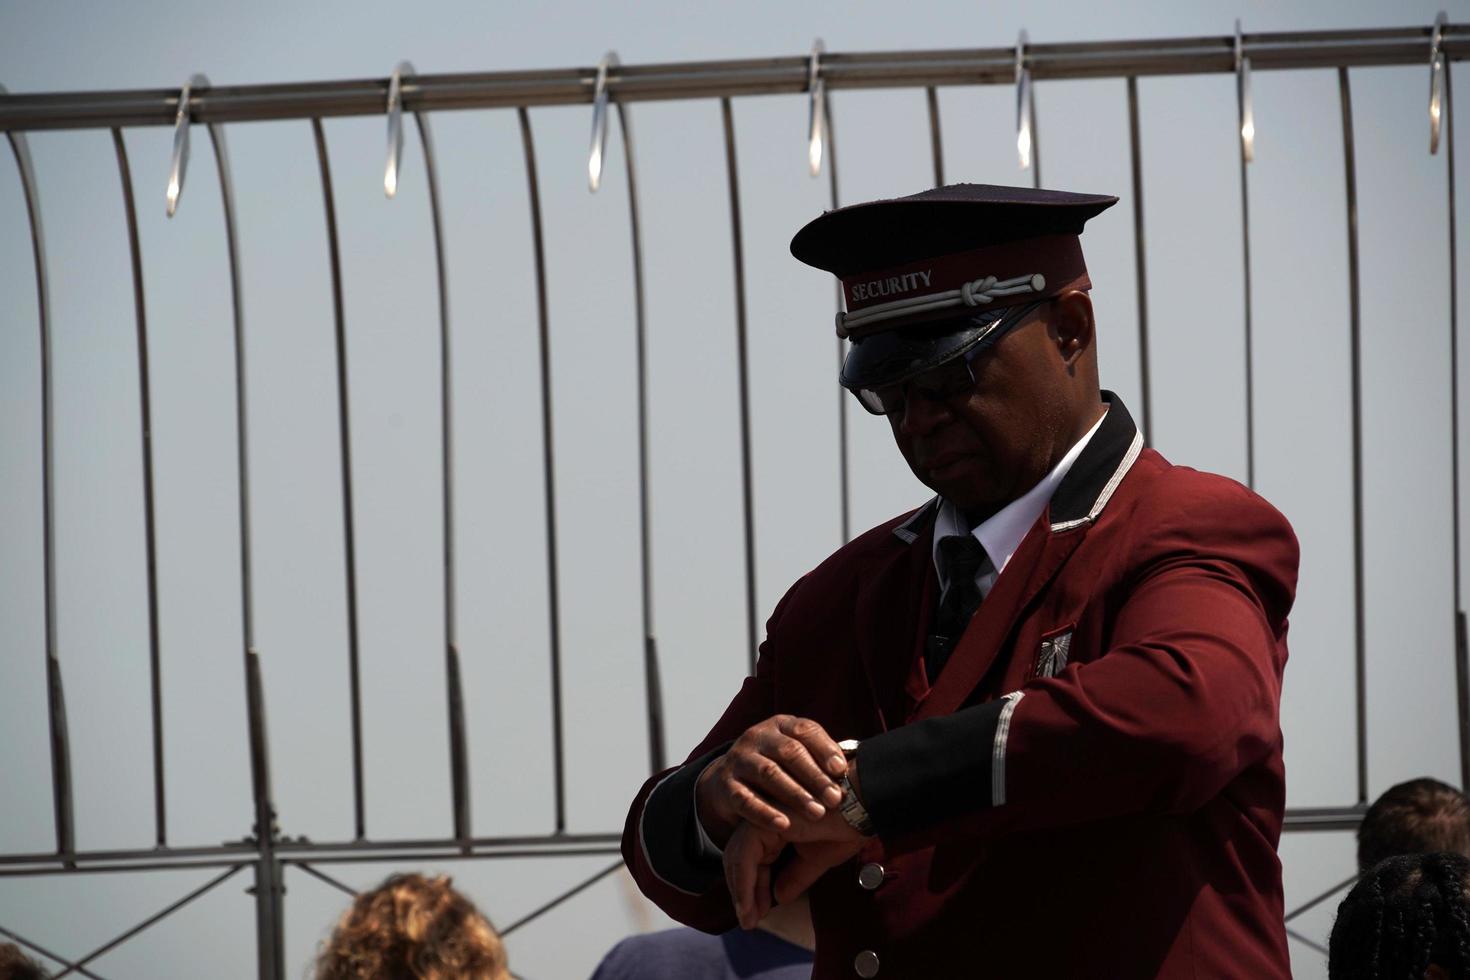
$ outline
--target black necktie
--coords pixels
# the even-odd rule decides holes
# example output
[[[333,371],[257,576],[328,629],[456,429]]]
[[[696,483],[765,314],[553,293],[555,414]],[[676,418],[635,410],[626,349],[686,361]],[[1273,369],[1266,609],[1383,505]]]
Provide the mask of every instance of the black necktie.
[[[976,580],[979,572],[988,560],[985,550],[971,534],[942,537],[938,543],[940,557],[948,579],[948,584],[941,598],[926,645],[925,661],[927,678],[931,684],[936,680],[949,656],[981,602],[981,594]]]

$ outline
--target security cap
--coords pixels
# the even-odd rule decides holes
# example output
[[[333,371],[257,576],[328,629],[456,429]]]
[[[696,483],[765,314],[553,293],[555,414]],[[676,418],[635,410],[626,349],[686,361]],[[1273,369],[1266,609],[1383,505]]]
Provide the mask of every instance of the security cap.
[[[853,341],[839,379],[852,390],[898,383],[962,355],[988,338],[996,338],[1038,302],[1070,290],[1091,288],[1078,238],[1086,221],[1117,202],[1117,197],[981,184],[955,184],[899,198],[862,203],[827,212],[804,226],[791,241],[791,253],[800,261],[835,274],[841,281],[845,309],[837,315],[837,335]]]

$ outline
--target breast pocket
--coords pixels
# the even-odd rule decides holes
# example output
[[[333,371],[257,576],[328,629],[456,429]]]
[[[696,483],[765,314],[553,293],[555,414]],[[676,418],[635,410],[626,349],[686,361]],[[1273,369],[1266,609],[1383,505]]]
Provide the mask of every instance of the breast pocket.
[[[1036,657],[1033,677],[1044,678],[1055,676],[1063,670],[1069,661],[1075,624],[1070,624],[1042,635]]]

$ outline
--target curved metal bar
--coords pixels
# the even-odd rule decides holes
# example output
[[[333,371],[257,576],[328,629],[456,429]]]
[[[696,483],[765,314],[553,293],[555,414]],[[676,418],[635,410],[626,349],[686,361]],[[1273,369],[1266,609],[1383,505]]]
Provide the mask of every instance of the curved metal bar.
[[[1234,53],[1238,103],[1238,122],[1242,156],[1245,163],[1254,162],[1254,141],[1255,131],[1251,90],[1251,60],[1245,53],[1241,21],[1237,18],[1235,24]]]
[[[1253,489],[1255,485],[1255,436],[1254,413],[1252,279],[1247,165],[1253,160],[1254,127],[1250,88],[1250,60],[1245,55],[1240,23],[1237,18],[1235,38],[1236,85],[1240,150],[1239,169],[1242,225],[1245,409],[1247,486]]]
[[[549,324],[544,241],[534,141],[528,111],[522,107],[517,110],[526,164],[536,277],[542,413],[544,489],[545,497],[550,666],[552,694],[552,724],[555,804],[555,830],[559,834],[566,830],[564,735],[562,709],[560,600],[557,533]]]
[[[1470,660],[1470,642],[1462,596],[1459,422],[1460,412],[1458,350],[1457,228],[1454,132],[1450,65],[1443,65],[1443,116],[1447,149],[1447,202],[1450,370],[1451,410],[1452,553],[1455,612],[1455,667],[1461,786],[1470,786]]]
[[[1349,76],[1347,68],[1338,68],[1344,152],[1350,316],[1351,398],[1352,422],[1352,480],[1355,660],[1356,707],[1357,801],[1364,804],[1368,798],[1366,713],[1366,666],[1363,481],[1362,464],[1362,425],[1361,392],[1362,383],[1357,192],[1354,136]]]
[[[284,977],[282,890],[272,849],[279,834],[271,787],[264,690],[259,653],[255,646],[253,610],[253,578],[250,519],[247,380],[244,334],[243,299],[233,192],[225,135],[221,124],[209,124],[208,129],[215,156],[223,208],[229,260],[235,355],[242,622],[248,734],[255,819],[254,835],[258,853],[255,878],[258,971],[262,980]]]
[[[149,623],[150,683],[156,844],[161,848],[167,844],[166,822],[165,770],[161,676],[162,670],[158,603],[154,471],[152,451],[151,388],[142,259],[129,161],[121,130],[114,127],[111,131],[118,165],[125,208],[131,263],[138,356],[145,533],[147,595]]]
[[[240,278],[238,245],[232,181],[223,126],[211,123],[208,128],[215,156],[222,201],[227,243],[231,289],[236,382],[238,489],[241,556],[242,621],[246,654],[254,652],[253,583],[250,519],[247,389],[243,313],[243,290]]]
[[[749,671],[754,674],[758,645],[753,498],[749,396],[749,366],[741,214],[733,114],[730,99],[722,98],[721,103],[731,217],[736,312],[742,476],[743,518]]]
[[[1457,230],[1455,156],[1450,70],[1448,63],[1444,68],[1444,117],[1447,151],[1447,217],[1449,272],[1449,340],[1450,344],[1452,498],[1454,568],[1454,597],[1457,608],[1462,608],[1460,516],[1459,407],[1457,253]],[[1470,786],[1469,780],[1461,784]]]
[[[608,93],[607,86],[609,69],[618,65],[619,61],[616,51],[608,51],[599,63],[594,83],[592,132],[588,166],[589,191],[594,193],[599,189],[604,162],[607,126]]]
[[[808,146],[808,158],[810,174],[814,178],[820,174],[824,145],[825,84],[821,71],[821,57],[825,50],[822,39],[816,38],[809,57],[808,78],[809,107]]]
[[[141,933],[220,885],[243,869],[245,865],[237,864],[199,886],[158,912],[88,953],[57,976],[54,980],[59,980],[76,972],[81,972],[85,966]]]
[[[1034,93],[1034,89],[1030,89],[1028,100],[1028,109],[1032,138],[1032,164],[1033,188],[1041,189],[1041,173],[1039,131]]]
[[[457,633],[457,590],[454,543],[455,539],[453,481],[453,417],[451,338],[443,225],[435,155],[429,119],[425,113],[415,111],[413,115],[424,155],[434,239],[441,350],[441,471],[443,526],[444,614],[446,645],[446,668],[454,830],[456,839],[466,843],[471,839],[468,758],[463,691],[460,681],[460,654]]]
[[[661,679],[654,626],[652,564],[649,440],[648,372],[646,330],[646,307],[640,222],[634,154],[634,141],[630,112],[619,102],[617,109],[623,143],[628,195],[635,308],[635,331],[637,364],[640,545],[641,590],[646,704],[648,717],[651,773],[665,769],[666,751]]]
[[[1022,28],[1015,49],[1015,68],[1017,136],[1016,142],[1020,169],[1025,170],[1032,166],[1032,128],[1033,112],[1027,110],[1031,102],[1031,76],[1026,64],[1025,52],[1028,41],[1027,32]]]
[[[71,854],[75,849],[71,758],[59,653],[56,611],[53,378],[48,274],[38,188],[26,137],[20,132],[7,133],[19,174],[30,228],[37,295],[40,342],[42,419],[43,589],[47,698],[52,777],[54,822],[58,854]]]
[[[1143,187],[1138,102],[1137,78],[1131,75],[1127,80],[1127,92],[1129,123],[1130,157],[1135,255],[1136,301],[1137,305],[1141,400],[1140,427],[1147,444],[1150,434],[1151,404],[1150,359],[1148,336],[1148,320]]]
[[[944,185],[944,170],[940,116],[936,87],[928,86],[925,90],[931,141],[931,153],[935,184],[936,188]]]
[[[416,73],[412,64],[405,60],[396,65],[389,79],[385,111],[387,119],[387,157],[385,166],[384,187],[385,196],[391,199],[396,195],[399,179],[403,141],[402,124],[402,84],[404,75],[413,77]]]
[[[312,126],[322,183],[331,277],[339,422],[339,437],[343,506],[352,758],[355,838],[361,840],[366,838],[358,602],[356,568],[355,521],[351,456],[349,378],[340,250],[328,149],[321,120],[313,117]]]
[[[835,385],[839,438],[840,529],[843,545],[851,539],[850,502],[850,477],[848,415],[849,398],[845,389]],[[823,98],[829,148],[829,163],[828,168],[830,205],[833,210],[839,207],[837,147],[829,94],[824,90]],[[839,336],[836,340],[836,358],[839,377],[847,352],[847,342]],[[840,280],[834,283],[836,312],[844,312],[844,301]]]
[[[188,163],[190,147],[191,99],[195,88],[209,88],[210,82],[206,76],[195,73],[182,88],[178,96],[174,127],[174,137],[169,181],[166,190],[166,214],[170,219],[174,216],[182,191]]]
[[[1448,96],[1448,65],[1442,51],[1442,41],[1443,31],[1449,22],[1445,11],[1438,11],[1431,33],[1430,67],[1431,71],[1429,112],[1431,128],[1430,137],[1430,155],[1436,154],[1440,140],[1442,119],[1442,107]]]

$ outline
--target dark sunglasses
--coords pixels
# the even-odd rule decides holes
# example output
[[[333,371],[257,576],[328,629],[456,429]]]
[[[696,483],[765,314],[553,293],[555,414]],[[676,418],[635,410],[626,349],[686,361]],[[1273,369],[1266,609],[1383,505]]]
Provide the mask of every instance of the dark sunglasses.
[[[933,401],[948,401],[972,392],[976,382],[972,365],[979,355],[993,346],[1003,335],[1023,322],[1043,304],[1045,300],[1023,306],[1017,314],[982,336],[974,345],[955,358],[917,375],[888,385],[850,389],[860,403],[872,415],[901,415],[912,392]]]

